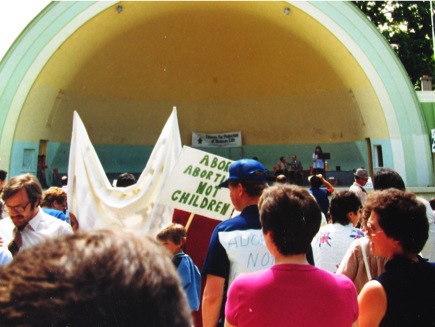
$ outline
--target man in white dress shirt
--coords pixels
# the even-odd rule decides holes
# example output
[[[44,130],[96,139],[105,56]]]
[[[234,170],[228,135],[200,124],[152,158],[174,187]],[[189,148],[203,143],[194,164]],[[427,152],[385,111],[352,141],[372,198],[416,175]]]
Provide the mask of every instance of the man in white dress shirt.
[[[36,177],[30,174],[24,174],[12,178],[3,189],[2,196],[5,206],[5,211],[9,212],[9,217],[0,221],[0,236],[3,241],[3,246],[8,248],[14,256],[19,251],[37,244],[49,238],[73,233],[71,225],[47,214],[40,208],[40,204],[42,197],[42,189],[41,185]]]

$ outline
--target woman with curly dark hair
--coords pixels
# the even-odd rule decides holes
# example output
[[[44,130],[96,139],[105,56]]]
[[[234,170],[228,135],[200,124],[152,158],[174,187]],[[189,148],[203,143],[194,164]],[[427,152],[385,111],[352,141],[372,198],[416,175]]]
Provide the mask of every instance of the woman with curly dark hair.
[[[423,259],[418,255],[428,239],[428,223],[425,206],[412,193],[394,189],[389,189],[382,191],[376,191],[368,196],[364,209],[364,214],[368,220],[367,225],[371,251],[374,255],[385,256],[389,259],[385,267],[385,272],[364,286],[358,298],[360,311],[359,320],[359,327],[376,326],[435,326],[435,266]]]

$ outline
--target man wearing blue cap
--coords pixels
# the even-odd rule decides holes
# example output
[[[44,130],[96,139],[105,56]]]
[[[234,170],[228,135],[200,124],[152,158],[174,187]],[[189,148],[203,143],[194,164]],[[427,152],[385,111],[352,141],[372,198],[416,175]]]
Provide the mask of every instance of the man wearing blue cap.
[[[202,272],[206,279],[206,283],[203,296],[202,311],[203,327],[210,327],[223,326],[224,318],[224,311],[227,289],[237,275],[241,273],[261,270],[273,266],[274,260],[267,249],[264,241],[259,218],[258,201],[263,191],[267,186],[266,170],[260,162],[252,159],[242,159],[232,163],[229,168],[229,178],[218,186],[229,188],[231,200],[236,211],[240,211],[240,215],[218,224],[213,232]]]

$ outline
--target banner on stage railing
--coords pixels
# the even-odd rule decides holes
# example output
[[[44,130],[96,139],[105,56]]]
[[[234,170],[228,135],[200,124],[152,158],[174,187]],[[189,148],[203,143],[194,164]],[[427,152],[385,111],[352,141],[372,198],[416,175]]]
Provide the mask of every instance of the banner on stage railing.
[[[221,220],[225,220],[231,216],[233,207],[231,202],[228,188],[219,188],[218,185],[227,179],[229,166],[232,162],[231,160],[189,147],[184,146],[178,160],[170,174],[169,179],[162,191],[160,199],[161,204],[211,218]]]
[[[242,136],[240,131],[236,132],[231,132],[214,134],[204,133],[192,132],[192,146],[195,147],[242,147]]]

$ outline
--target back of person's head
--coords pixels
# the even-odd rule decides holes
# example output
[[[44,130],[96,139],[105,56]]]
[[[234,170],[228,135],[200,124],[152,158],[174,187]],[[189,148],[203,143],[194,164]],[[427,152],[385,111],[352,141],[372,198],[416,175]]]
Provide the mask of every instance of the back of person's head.
[[[311,188],[316,189],[320,188],[322,185],[322,181],[318,176],[314,175],[313,175],[309,177],[309,181]]]
[[[132,185],[136,183],[136,179],[134,175],[130,173],[123,173],[118,176],[116,183],[116,187],[126,187]]]
[[[435,210],[435,198],[431,198],[429,201],[430,207],[431,205],[432,210]]]
[[[187,327],[192,325],[190,311],[176,271],[167,252],[153,240],[146,236],[137,236],[130,232],[118,230],[97,230],[93,231],[80,231],[72,235],[55,238],[19,252],[12,262],[0,271],[0,326],[144,326]]]
[[[66,176],[62,176],[60,180],[61,186],[67,186],[68,182],[68,176],[64,175]]]
[[[0,179],[1,181],[5,181],[5,180],[7,176],[7,171],[3,170],[0,170]]]
[[[35,176],[30,174],[25,174],[12,177],[4,187],[2,193],[2,198],[5,203],[8,199],[24,189],[26,192],[32,208],[38,203],[38,206],[42,198],[42,194],[43,192],[41,184]]]
[[[425,205],[417,199],[413,193],[391,188],[386,190],[376,191],[368,195],[367,199],[364,206],[364,218],[366,221],[374,210],[378,216],[378,223],[387,236],[399,241],[405,253],[409,253],[418,254],[422,249],[427,241],[429,228]]]
[[[228,178],[218,186],[227,188],[230,184],[233,188],[239,184],[240,184],[244,187],[247,194],[252,197],[259,197],[262,193],[265,188],[268,187],[267,182],[267,172],[263,165],[258,161],[251,159],[241,159],[230,164],[229,169]]]
[[[246,193],[251,197],[259,197],[268,186],[269,185],[265,182],[261,182],[253,180],[231,180],[227,183],[235,188],[238,184],[241,184],[244,188]]]
[[[263,233],[271,232],[273,241],[277,247],[279,252],[285,255],[294,254],[303,254],[308,252],[312,240],[320,228],[321,218],[321,213],[320,208],[316,201],[307,190],[294,185],[282,184],[265,189],[260,199],[259,203],[260,217]]]
[[[276,177],[276,182],[279,183],[283,184],[287,183],[287,177],[285,175],[281,174]]]
[[[355,193],[348,191],[341,191],[336,193],[332,199],[331,199],[329,211],[333,223],[338,223],[344,226],[348,225],[350,222],[347,214],[351,212],[356,213],[361,207],[361,201]]]
[[[401,190],[405,190],[405,184],[401,176],[395,171],[389,168],[381,168],[374,174],[373,181],[373,186],[374,190],[384,190],[389,188],[393,188]]]
[[[157,240],[164,241],[170,240],[171,241],[175,244],[180,244],[180,241],[183,245],[185,243],[187,235],[185,227],[183,225],[175,223],[171,223],[171,224],[161,230],[156,236]]]
[[[41,204],[42,207],[53,208],[53,204],[55,203],[62,204],[66,203],[67,199],[67,193],[60,188],[58,187],[51,187],[46,190],[43,193]]]

